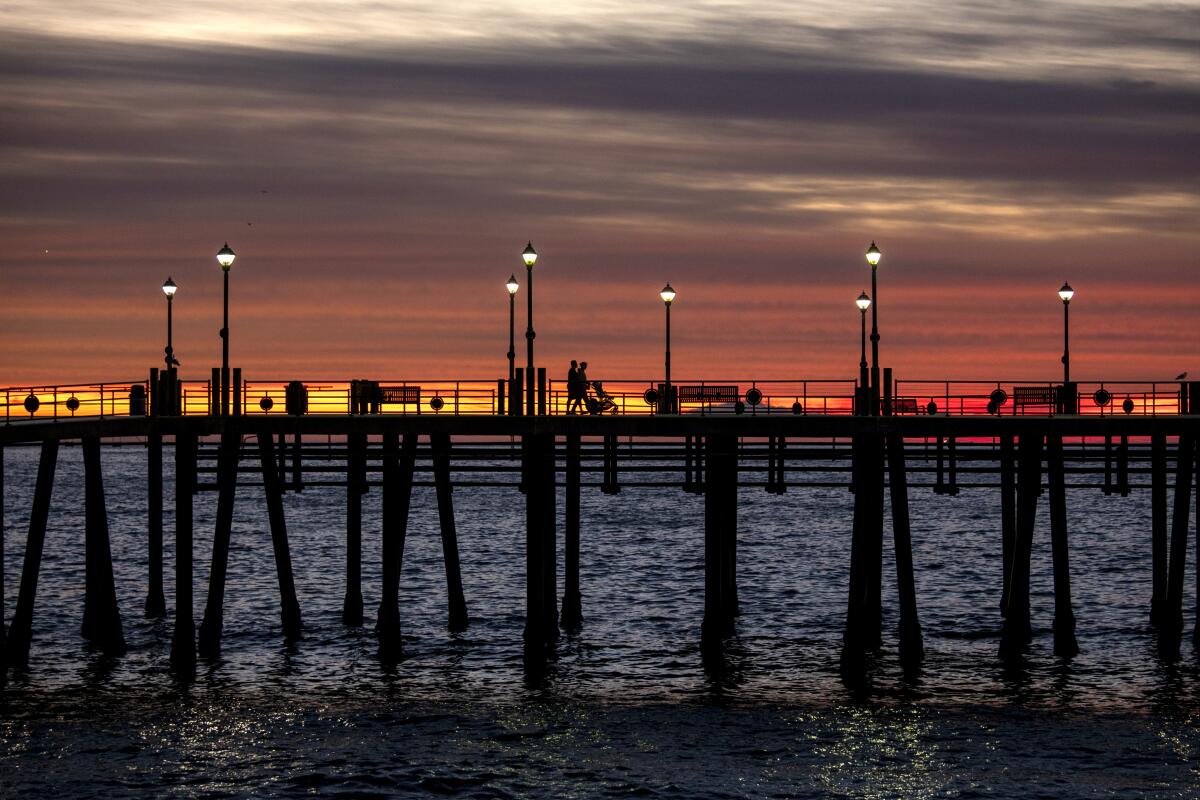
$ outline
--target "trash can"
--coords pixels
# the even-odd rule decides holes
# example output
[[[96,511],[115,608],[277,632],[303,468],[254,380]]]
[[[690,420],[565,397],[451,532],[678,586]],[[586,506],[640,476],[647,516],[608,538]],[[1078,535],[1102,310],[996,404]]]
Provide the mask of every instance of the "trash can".
[[[308,398],[307,387],[299,381],[292,381],[287,384],[285,391],[285,403],[286,413],[290,415],[303,415],[307,413],[308,405]]]
[[[145,416],[147,412],[146,407],[146,391],[144,386],[140,384],[130,386],[129,397],[129,412],[130,416]]]

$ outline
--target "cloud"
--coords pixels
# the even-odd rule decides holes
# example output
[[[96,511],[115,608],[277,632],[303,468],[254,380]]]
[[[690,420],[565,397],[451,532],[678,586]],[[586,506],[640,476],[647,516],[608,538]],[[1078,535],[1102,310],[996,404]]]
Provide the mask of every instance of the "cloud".
[[[520,264],[515,257],[527,237],[547,255],[540,297],[564,302],[564,291],[589,299],[588,326],[545,312],[550,357],[571,353],[566,342],[595,340],[608,361],[652,369],[657,309],[641,306],[644,283],[651,296],[666,278],[700,304],[726,343],[687,339],[680,351],[769,368],[797,340],[814,344],[812,367],[854,361],[840,303],[863,288],[861,252],[872,236],[887,254],[884,269],[898,287],[936,297],[941,287],[968,288],[986,304],[976,313],[1003,321],[1013,286],[1055,284],[1065,271],[1119,310],[1113,328],[1153,323],[1148,309],[1117,306],[1119,284],[1133,269],[1152,285],[1178,285],[1199,238],[1200,84],[1196,53],[1181,45],[1195,9],[1008,3],[996,9],[921,3],[881,18],[759,3],[737,21],[708,7],[673,6],[650,14],[632,34],[621,3],[535,9],[359,5],[331,23],[317,4],[256,9],[170,2],[151,14],[114,2],[84,15],[70,5],[16,7],[0,37],[0,289],[22,302],[21,320],[53,339],[64,299],[107,321],[112,310],[137,303],[128,331],[113,323],[111,352],[141,352],[158,338],[157,285],[171,273],[197,318],[192,332],[208,354],[218,278],[211,254],[228,238],[239,253],[235,287],[239,318],[270,353],[246,354],[267,364],[356,364],[365,337],[399,335],[398,364],[492,364],[490,339],[503,310],[490,293]],[[947,336],[915,334],[908,352],[956,353]],[[924,310],[950,327],[970,322],[949,303]],[[806,299],[803,313],[778,305],[791,288]],[[1013,363],[1038,337],[1012,336]],[[14,316],[0,324],[6,343],[22,336]],[[307,320],[326,311],[336,321],[316,334]],[[70,337],[37,351],[70,353]],[[1177,354],[1190,346],[1179,336],[1165,350]],[[850,359],[821,353],[846,343]],[[1150,340],[1129,338],[1131,348],[1151,348]],[[762,355],[746,356],[753,343],[766,343]]]

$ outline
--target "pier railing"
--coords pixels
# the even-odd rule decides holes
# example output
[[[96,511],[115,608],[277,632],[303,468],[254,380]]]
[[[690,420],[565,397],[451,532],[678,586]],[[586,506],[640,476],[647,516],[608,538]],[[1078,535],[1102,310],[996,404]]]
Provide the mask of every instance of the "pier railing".
[[[1061,402],[1063,383],[1040,381],[895,380],[890,396],[881,400],[882,413],[901,415],[1054,415],[1066,412],[1082,415],[1174,415],[1200,412],[1200,382],[1122,381],[1089,381],[1074,383],[1069,407]],[[240,383],[240,413],[244,415],[277,415],[300,411],[307,415],[363,413],[457,415],[492,415],[509,412],[503,379],[454,380],[371,380],[375,395],[362,395],[364,382],[341,380],[250,380]],[[704,415],[853,414],[856,384],[853,380],[824,378],[780,380],[732,379],[676,380],[678,413]],[[149,379],[98,383],[12,386],[3,389],[5,424],[31,418],[134,416],[156,413]],[[605,403],[591,410],[614,415],[647,415],[659,412],[655,396],[664,394],[661,380],[613,379],[601,381]],[[187,416],[213,415],[213,383],[208,380],[179,380],[177,413]],[[567,415],[569,398],[565,381],[551,380],[546,388],[546,414]]]

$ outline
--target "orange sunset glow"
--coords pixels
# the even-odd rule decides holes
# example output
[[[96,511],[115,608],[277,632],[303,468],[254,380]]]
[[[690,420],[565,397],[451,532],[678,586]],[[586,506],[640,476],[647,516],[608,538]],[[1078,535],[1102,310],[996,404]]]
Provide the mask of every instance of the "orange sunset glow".
[[[759,3],[732,19],[692,6],[467,4],[451,9],[348,3],[339,22],[291,4],[164,6],[107,3],[103,14],[69,3],[13,3],[3,22],[3,227],[0,385],[19,386],[141,380],[163,361],[167,309],[159,286],[170,275],[176,283],[173,342],[183,380],[204,381],[221,359],[222,274],[213,256],[226,240],[238,254],[230,275],[230,353],[249,381],[472,380],[485,385],[507,375],[508,275],[517,274],[516,357],[523,366],[527,279],[519,252],[532,239],[541,257],[533,270],[537,363],[561,380],[571,358],[587,359],[593,379],[641,383],[662,378],[664,282],[679,291],[672,309],[672,371],[682,378],[728,377],[740,380],[855,380],[859,356],[858,293],[871,287],[864,251],[873,239],[882,250],[877,299],[881,360],[901,380],[1054,380],[1061,376],[1063,280],[1077,290],[1070,307],[1072,376],[1081,381],[1167,381],[1188,369],[1199,378],[1200,54],[1184,32],[1196,20],[1194,7],[1144,14],[1135,3],[1055,4],[1016,14],[980,13],[968,4],[919,4],[878,14],[840,3]]]

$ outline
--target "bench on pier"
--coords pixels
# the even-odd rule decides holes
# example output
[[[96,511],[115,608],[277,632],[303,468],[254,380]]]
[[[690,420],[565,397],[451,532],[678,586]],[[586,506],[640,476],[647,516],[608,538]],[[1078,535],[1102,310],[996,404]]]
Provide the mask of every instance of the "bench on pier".
[[[379,386],[380,400],[382,405],[394,404],[399,405],[416,405],[419,409],[421,390],[420,386],[406,385],[402,386]]]
[[[921,408],[915,398],[893,398],[892,403],[892,413],[896,415],[909,414],[915,415],[920,413]]]
[[[1017,409],[1027,406],[1044,406],[1052,409],[1055,404],[1055,392],[1053,386],[1014,386],[1012,395],[1013,411],[1015,416]]]
[[[706,405],[710,406],[714,403],[736,403],[740,398],[740,391],[738,385],[682,385],[675,387],[678,405],[688,403]]]

